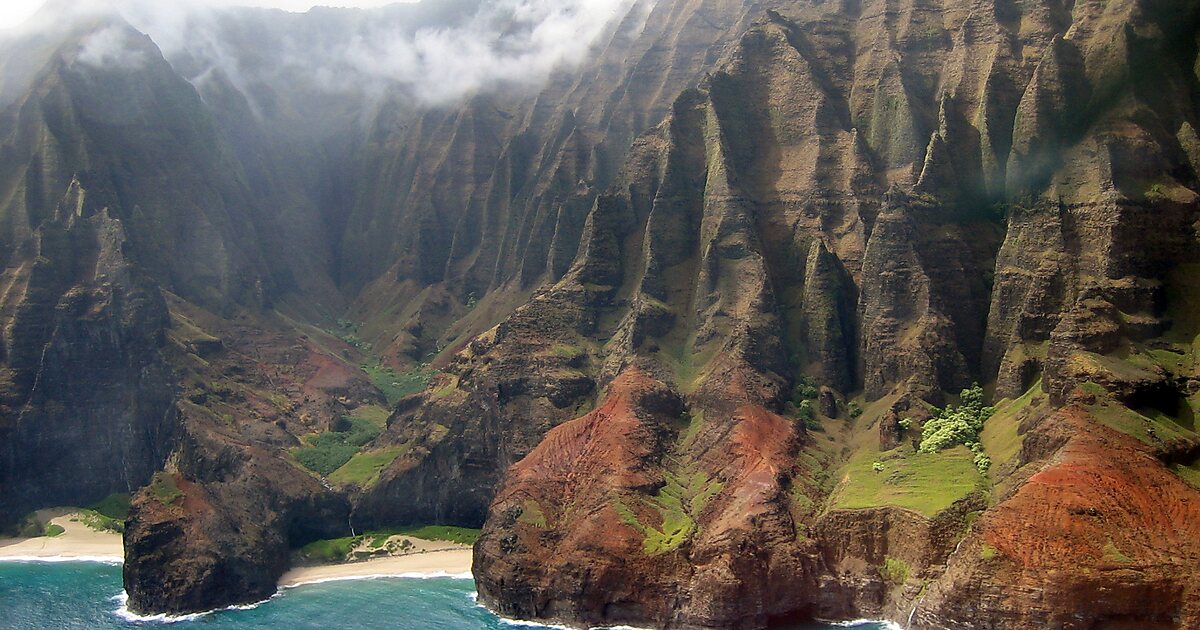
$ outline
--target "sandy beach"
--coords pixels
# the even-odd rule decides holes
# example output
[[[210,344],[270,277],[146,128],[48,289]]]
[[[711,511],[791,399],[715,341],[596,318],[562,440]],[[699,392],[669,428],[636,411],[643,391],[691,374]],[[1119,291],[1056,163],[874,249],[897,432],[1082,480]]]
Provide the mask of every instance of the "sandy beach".
[[[289,570],[279,581],[282,588],[317,582],[390,576],[457,576],[470,574],[472,562],[471,546],[412,539],[412,553],[358,562],[300,567]],[[55,537],[20,538],[0,539],[0,560],[83,560],[119,562],[123,559],[122,535],[116,533],[95,531],[80,522],[73,521],[76,511],[66,508],[41,511],[39,517],[64,528],[64,532]]]
[[[66,508],[39,511],[39,518],[61,526],[65,532],[55,537],[20,538],[14,539],[0,539],[0,559],[29,559],[66,560],[77,559],[119,562],[123,560],[123,544],[122,537],[119,533],[95,531],[82,523],[71,520],[77,514],[74,510]]]
[[[280,579],[280,587],[289,587],[318,582],[375,577],[400,576],[465,576],[470,574],[472,563],[472,550],[466,546],[380,558],[361,562],[293,568]]]

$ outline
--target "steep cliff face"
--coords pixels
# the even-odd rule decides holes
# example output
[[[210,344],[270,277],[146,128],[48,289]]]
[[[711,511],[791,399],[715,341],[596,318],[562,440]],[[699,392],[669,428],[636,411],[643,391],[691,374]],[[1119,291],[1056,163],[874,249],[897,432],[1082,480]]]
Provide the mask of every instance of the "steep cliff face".
[[[0,520],[10,522],[39,506],[91,502],[115,492],[127,492],[144,484],[166,459],[178,429],[170,370],[161,352],[168,320],[166,305],[156,286],[126,259],[123,249],[127,239],[123,223],[103,207],[98,207],[76,179],[51,216],[14,250],[20,262],[4,269],[1,307],[6,324],[0,336],[3,365],[0,372],[0,429],[4,445],[0,465],[0,487],[5,495]]]
[[[1189,469],[1196,453],[1190,406],[1192,318],[1172,319],[1192,302],[1178,277],[1195,259],[1196,177],[1186,162],[1196,50],[1189,31],[1156,2],[1106,4],[932,7],[922,5],[829,7],[800,3],[780,7],[747,33],[701,88],[679,97],[666,124],[638,141],[613,192],[600,197],[588,220],[576,266],[550,293],[595,314],[573,317],[576,333],[597,341],[580,364],[608,394],[600,410],[559,427],[504,477],[476,553],[481,598],[505,612],[532,618],[692,627],[760,626],[779,616],[885,616],[931,627],[1133,623],[1182,628],[1196,621],[1191,592],[1195,536],[1156,519],[1158,508],[1178,516],[1197,500]],[[690,468],[714,454],[702,439],[668,441],[658,462],[608,440],[641,414],[620,409],[629,364],[660,378],[702,422],[697,430],[736,436],[747,423],[739,403],[780,410],[790,374],[807,374],[825,384],[854,383],[872,404],[860,420],[824,436],[835,446],[773,439],[778,455],[746,458],[730,443],[715,448],[732,466]],[[966,484],[959,494],[922,500],[921,465],[948,466],[953,453],[928,462],[906,442],[944,393],[996,376],[999,397],[1042,396],[1039,417],[998,416],[981,449],[1007,466],[972,480],[971,466],[956,475]],[[637,489],[623,476],[576,496],[555,489],[562,478],[592,478],[592,449],[648,476]],[[762,494],[728,491],[761,461],[776,461]],[[824,452],[841,479],[829,480],[798,465]],[[586,517],[563,516],[577,508],[618,533],[599,544]],[[727,514],[722,503],[753,496],[755,506]],[[579,450],[570,467],[547,463]],[[1083,396],[1087,406],[1048,411]],[[1084,604],[1097,588],[1114,595]],[[1146,489],[1135,501],[1125,487]]]
[[[593,199],[611,184],[634,137],[660,122],[681,90],[693,85],[767,5],[760,2],[698,0],[663,2],[639,0],[622,4],[586,63],[557,73],[535,98],[514,88],[474,97],[465,106],[414,112],[403,99],[385,104],[371,127],[354,187],[358,193],[342,239],[341,280],[347,287],[363,288],[350,312],[385,355],[415,362],[462,344],[504,318],[538,286],[561,278],[571,266]]]
[[[126,587],[136,610],[188,612],[265,598],[296,545],[349,530],[427,522],[484,526],[474,557],[481,601],[513,616],[571,623],[746,628],[806,618],[889,617],[920,627],[1196,626],[1198,476],[1196,233],[1200,162],[1197,3],[1160,0],[774,2],[663,0],[627,3],[597,42],[593,60],[559,71],[533,96],[517,85],[481,92],[458,106],[419,107],[401,90],[365,104],[305,96],[301,74],[271,75],[249,54],[233,77],[200,56],[163,58],[146,38],[119,24],[99,24],[56,52],[23,96],[3,113],[0,152],[0,386],[0,480],[17,516],[49,496],[65,503],[141,485],[127,529]],[[390,417],[360,452],[381,458],[367,479],[302,470],[293,454],[367,410],[380,424],[391,393]],[[995,384],[996,413],[968,445],[922,450],[922,427],[974,381]],[[310,23],[249,13],[229,23],[264,41],[283,41]],[[412,29],[474,7],[470,2],[411,9]],[[87,485],[40,466],[50,448],[70,455]],[[115,40],[120,55],[96,60],[89,35]],[[429,386],[397,401],[400,377],[389,366]],[[330,13],[348,33],[371,16]]]
[[[347,500],[286,459],[300,436],[325,430],[353,409],[384,400],[358,367],[359,352],[325,332],[268,309],[274,301],[289,302],[300,291],[322,306],[294,310],[307,315],[341,311],[340,300],[315,252],[306,252],[318,214],[312,205],[297,204],[292,213],[271,212],[291,199],[280,181],[255,171],[253,190],[243,168],[265,164],[231,148],[234,122],[217,123],[195,88],[176,73],[146,36],[115,19],[72,29],[36,78],[29,93],[5,110],[0,155],[0,238],[3,260],[0,326],[0,487],[4,495],[0,519],[7,526],[35,508],[57,505],[88,505],[113,493],[135,493],[166,467],[188,500],[175,503],[144,490],[128,527],[130,600],[139,608],[183,612],[209,609],[229,598],[262,597],[273,592],[293,546],[348,530]],[[306,233],[284,256],[277,256],[288,237]],[[278,230],[280,221],[297,220],[296,229]]]
[[[256,239],[256,230],[244,186],[204,106],[193,87],[177,75],[148,38],[122,23],[103,23],[64,43],[27,96],[5,112],[4,176],[3,239],[8,264],[19,243],[51,215],[73,179],[78,178],[126,226],[128,255],[159,283],[191,299],[220,308],[240,302],[250,304],[266,300],[270,279]]]

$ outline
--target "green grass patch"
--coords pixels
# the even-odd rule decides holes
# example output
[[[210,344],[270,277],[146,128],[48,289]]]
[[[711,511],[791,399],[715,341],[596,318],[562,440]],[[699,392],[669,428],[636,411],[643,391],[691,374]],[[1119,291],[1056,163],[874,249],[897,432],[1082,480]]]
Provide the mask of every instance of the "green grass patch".
[[[300,549],[299,556],[304,560],[313,562],[332,563],[345,562],[352,550],[361,542],[361,537],[346,537],[342,538],[315,541],[306,545]]]
[[[444,541],[468,545],[473,545],[480,535],[480,530],[452,526],[429,525],[369,532],[357,536],[315,541],[304,546],[296,554],[301,561],[321,563],[336,563],[345,562],[351,559],[362,559],[376,555],[387,545],[389,539],[395,536],[404,536],[434,541]],[[365,545],[370,551],[356,551],[356,548]],[[398,548],[405,551],[412,546],[401,544]]]
[[[585,353],[584,349],[579,347],[563,344],[558,344],[551,349],[551,354],[556,357],[572,360],[582,357]]]
[[[424,366],[405,373],[398,373],[390,367],[379,365],[363,365],[362,368],[376,388],[382,392],[390,405],[393,405],[406,396],[417,393],[424,390],[436,372]]]
[[[704,411],[698,411],[683,418],[688,422],[681,436],[680,451],[687,452],[695,441],[704,422]]]
[[[382,406],[374,405],[364,405],[353,410],[351,417],[364,420],[380,428],[384,428],[390,415],[390,411]]]
[[[539,529],[546,529],[548,525],[546,516],[537,502],[531,499],[526,499],[522,505],[522,511],[520,516],[517,521],[524,524],[530,525]]]
[[[93,510],[81,510],[76,518],[71,519],[82,524],[95,531],[106,532],[123,533],[125,528],[123,519],[119,520],[102,514]]]
[[[1189,466],[1178,464],[1172,467],[1172,471],[1190,485],[1200,491],[1200,460]]]
[[[110,495],[97,503],[90,506],[91,510],[99,514],[112,519],[123,521],[128,517],[131,499],[128,494],[121,494],[119,493]]]
[[[356,453],[344,464],[328,475],[328,480],[332,483],[340,485],[357,485],[364,488],[369,487],[377,481],[379,474],[407,449],[403,448],[388,448],[377,451],[361,452]]]
[[[402,535],[427,540],[451,542],[466,545],[473,545],[479,538],[481,530],[447,525],[421,525],[386,531],[390,535]]]
[[[928,517],[933,517],[960,499],[985,486],[986,482],[975,466],[973,453],[965,446],[957,446],[935,453],[914,452],[908,444],[884,453],[868,446],[859,449],[842,468],[837,475],[838,481],[828,504],[830,509],[858,509],[889,505],[909,509]],[[882,470],[875,470],[875,462],[882,464]]]
[[[879,567],[880,575],[887,581],[897,586],[902,585],[907,581],[910,571],[908,564],[901,560],[889,557],[886,557],[883,565]]]
[[[449,397],[457,391],[458,379],[454,378],[448,382],[432,390],[429,395],[434,400],[440,400]]]
[[[324,476],[328,476],[348,463],[358,451],[357,447],[341,444],[299,449],[294,453],[296,460],[305,468]]]
[[[57,524],[51,523],[46,525],[43,534],[46,537],[56,537],[65,533],[65,528]]]
[[[183,493],[179,489],[173,475],[163,472],[157,472],[153,477],[149,486],[149,489],[153,497],[165,506],[171,505],[183,497]]]
[[[704,373],[717,354],[716,344],[709,344],[714,347],[700,352],[692,352],[692,338],[684,342],[680,351],[676,353],[665,349],[659,351],[655,356],[675,374],[677,385],[683,393],[690,393],[695,390],[698,380]],[[669,343],[664,340],[664,344]]]
[[[1018,433],[1022,412],[1027,409],[1035,398],[1044,395],[1040,378],[1030,389],[1017,399],[1000,401],[995,408],[995,412],[985,423],[980,436],[980,441],[995,464],[1001,466],[1015,458],[1019,452],[1023,443],[1023,438]]]
[[[700,470],[677,475],[670,472],[665,473],[666,484],[651,499],[644,499],[645,503],[657,511],[661,518],[661,526],[656,527],[642,523],[628,506],[618,502],[616,508],[623,521],[638,531],[643,535],[643,550],[648,555],[656,555],[677,549],[695,533],[697,518],[710,501],[722,490],[723,485]]]
[[[306,468],[324,476],[330,475],[350,462],[363,446],[375,439],[381,432],[381,428],[367,419],[352,417],[344,418],[344,430],[330,431],[307,438],[308,447],[297,449],[293,453],[297,461]],[[348,477],[356,477],[366,466],[361,464],[352,469],[355,475],[347,474]]]
[[[980,550],[980,557],[982,560],[989,561],[993,559],[998,555],[998,551],[996,548],[986,544],[984,544]]]
[[[1095,395],[1097,403],[1087,406],[1088,412],[1099,422],[1108,427],[1131,436],[1148,445],[1155,446],[1172,440],[1194,436],[1194,432],[1180,425],[1172,418],[1160,413],[1155,413],[1151,416],[1141,414],[1116,401],[1101,387],[1088,382],[1083,388],[1087,393]]]

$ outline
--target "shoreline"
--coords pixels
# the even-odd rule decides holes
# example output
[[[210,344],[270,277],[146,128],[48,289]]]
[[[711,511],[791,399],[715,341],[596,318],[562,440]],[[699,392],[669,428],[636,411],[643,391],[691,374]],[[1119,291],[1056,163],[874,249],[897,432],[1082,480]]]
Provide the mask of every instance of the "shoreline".
[[[122,563],[124,558],[123,537],[118,533],[93,530],[84,523],[71,519],[78,516],[78,510],[70,508],[57,508],[39,511],[39,518],[50,524],[61,526],[64,531],[55,537],[15,538],[0,539],[0,561],[30,561],[53,562],[87,561],[110,563]]]
[[[309,584],[314,584],[334,581],[393,578],[447,578],[472,579],[472,551],[470,547],[462,545],[452,547],[346,563],[313,565],[291,568],[281,576],[278,585],[280,589],[287,589]]]
[[[218,611],[252,609],[281,595],[283,591],[303,586],[341,581],[387,579],[473,579],[472,566],[473,553],[471,546],[448,543],[435,543],[410,553],[352,562],[293,567],[280,577],[275,595],[262,602],[179,616],[162,615],[142,616],[127,610],[123,591],[118,598],[118,610],[113,613],[127,621],[166,623],[198,619]],[[0,539],[0,562],[35,562],[53,563],[72,562],[123,563],[123,547],[121,534],[94,531],[82,523],[69,521],[75,511],[58,510],[50,522],[64,526],[64,533],[56,537],[18,538]],[[899,630],[902,626],[890,620],[857,619],[842,621],[820,621],[828,625],[852,628],[869,623],[882,624],[893,630]],[[509,625],[549,628],[567,628],[547,621],[535,622],[507,619],[496,615]]]
[[[341,581],[387,579],[472,579],[472,547],[465,545],[422,540],[417,549],[410,553],[351,562],[294,567],[285,572],[278,581],[276,597],[284,591],[302,586]],[[123,540],[120,534],[92,530],[82,523],[70,521],[77,512],[68,509],[46,510],[47,521],[64,527],[64,532],[56,537],[19,538],[0,539],[0,562],[62,563],[67,562],[92,562],[110,564],[123,564]],[[216,611],[174,617],[166,615],[140,616],[128,610],[123,600],[115,614],[127,620],[138,622],[169,622],[196,619]],[[889,620],[858,619],[842,621],[821,621],[829,625],[853,628],[868,623],[881,623],[894,630],[902,626]],[[506,620],[509,624],[535,627],[560,628],[550,622],[535,622]],[[222,610],[255,608],[265,602],[232,607]]]
[[[394,578],[428,578],[441,577],[471,579],[472,551],[471,546],[414,539],[415,549],[410,553],[351,562],[292,567],[279,579],[278,589],[286,589],[308,584],[345,580]],[[109,564],[122,564],[124,560],[123,538],[121,534],[94,530],[76,520],[78,511],[71,508],[58,508],[39,512],[45,522],[61,526],[64,532],[55,537],[15,538],[0,539],[0,562],[95,562]]]

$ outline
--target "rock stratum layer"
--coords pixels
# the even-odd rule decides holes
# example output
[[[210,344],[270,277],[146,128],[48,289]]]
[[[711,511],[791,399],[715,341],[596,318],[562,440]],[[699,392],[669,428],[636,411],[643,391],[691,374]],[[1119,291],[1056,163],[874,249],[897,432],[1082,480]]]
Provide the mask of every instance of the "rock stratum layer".
[[[5,520],[50,502],[86,502],[140,486],[126,530],[126,587],[135,610],[184,613],[264,598],[299,545],[360,530],[422,522],[484,527],[474,558],[481,601],[509,616],[574,624],[753,628],[812,618],[886,617],[916,628],[1185,628],[1200,625],[1200,439],[1196,428],[1200,184],[1200,5],[1168,0],[758,2],[663,0],[627,3],[594,45],[592,60],[558,71],[536,95],[512,86],[478,94],[459,106],[420,107],[401,89],[370,102],[310,101],[287,75],[223,75],[195,56],[164,59],[150,40],[120,22],[80,25],[34,74],[0,67],[0,96],[13,101],[0,120],[0,235],[6,255],[0,306],[0,478]],[[975,446],[922,452],[922,427],[973,382],[986,383],[997,404]],[[372,418],[376,426],[348,464],[329,473],[304,469],[297,456],[318,436],[347,434]],[[78,52],[96,28],[118,32],[139,63],[92,66]],[[438,12],[420,6],[373,15],[407,29],[452,20],[467,3]],[[309,21],[246,12],[240,27],[265,39]],[[363,16],[336,20],[339,29],[362,28]]]

